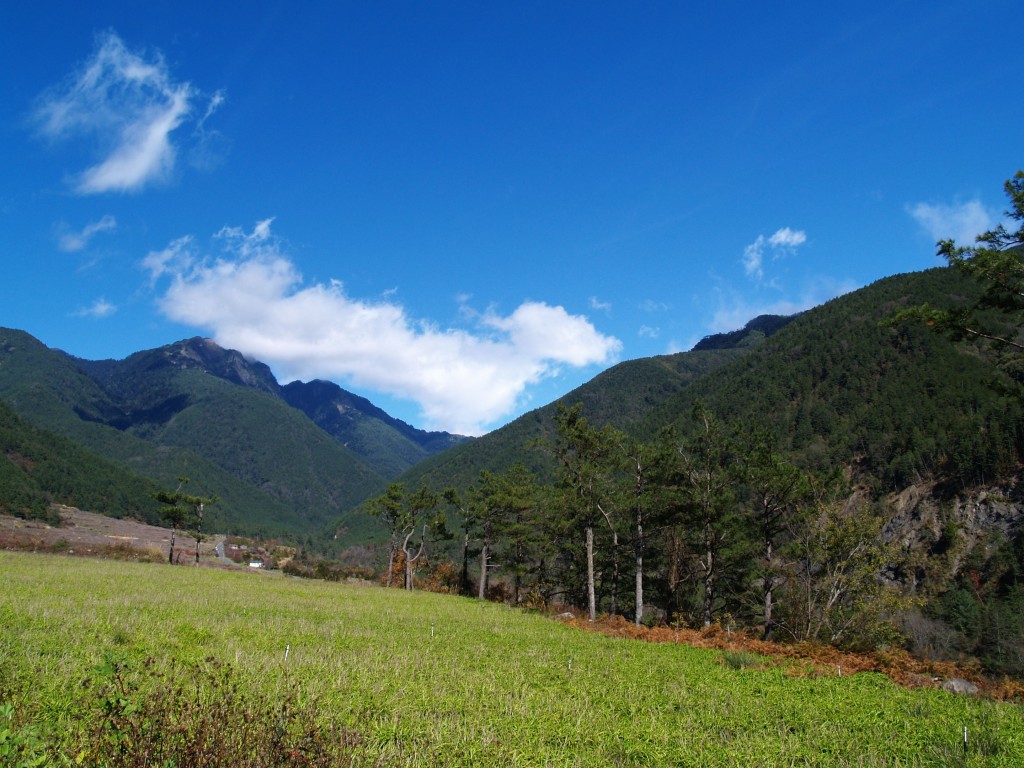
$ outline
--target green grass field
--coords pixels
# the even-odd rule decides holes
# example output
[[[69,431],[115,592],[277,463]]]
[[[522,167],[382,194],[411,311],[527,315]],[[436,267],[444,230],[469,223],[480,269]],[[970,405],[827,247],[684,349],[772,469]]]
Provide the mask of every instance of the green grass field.
[[[827,677],[792,676],[780,667],[734,669],[718,651],[614,639],[570,629],[551,619],[469,599],[196,568],[0,552],[0,765],[251,765],[569,766],[1024,765],[1024,713],[1019,705],[984,702],[932,689],[905,691],[878,674]]]

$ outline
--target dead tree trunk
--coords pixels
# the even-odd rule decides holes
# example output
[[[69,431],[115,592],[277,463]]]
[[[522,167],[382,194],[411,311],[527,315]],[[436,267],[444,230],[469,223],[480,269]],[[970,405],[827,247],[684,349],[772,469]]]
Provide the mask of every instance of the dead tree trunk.
[[[704,566],[704,588],[703,611],[703,624],[706,628],[711,625],[713,617],[717,564],[715,561],[715,550],[709,545],[706,550]]]
[[[764,603],[763,615],[764,625],[763,639],[767,641],[771,639],[774,630],[773,609],[773,597],[775,577],[772,567],[773,548],[771,538],[766,536],[765,546],[766,568],[766,573],[763,581]]]
[[[402,548],[405,559],[405,581],[404,588],[407,590],[413,590],[413,566],[418,561],[424,550],[426,529],[424,528],[423,536],[415,556],[410,555],[409,542],[415,530],[410,530],[407,534],[403,542]]]
[[[588,607],[588,617],[591,622],[596,620],[595,568],[594,565],[594,528],[589,524],[585,529],[586,541],[587,577]]]
[[[482,543],[480,557],[480,573],[478,591],[478,598],[482,600],[486,599],[487,588],[488,584],[489,552],[489,542],[485,539]]]

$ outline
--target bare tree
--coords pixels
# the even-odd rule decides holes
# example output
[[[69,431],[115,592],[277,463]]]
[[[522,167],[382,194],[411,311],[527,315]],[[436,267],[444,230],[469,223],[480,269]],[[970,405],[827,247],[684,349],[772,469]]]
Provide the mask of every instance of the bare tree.
[[[844,645],[860,640],[870,644],[889,629],[885,617],[909,606],[894,586],[881,579],[882,568],[898,561],[896,548],[881,538],[882,520],[870,506],[856,498],[842,498],[819,488],[813,505],[805,519],[795,525],[790,546],[792,579],[799,602],[789,612],[793,617],[789,630],[796,639]]]

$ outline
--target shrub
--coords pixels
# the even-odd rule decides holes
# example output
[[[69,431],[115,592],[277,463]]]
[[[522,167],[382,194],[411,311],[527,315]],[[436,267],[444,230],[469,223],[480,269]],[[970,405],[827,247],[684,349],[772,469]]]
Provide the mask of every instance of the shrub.
[[[348,763],[363,738],[347,729],[316,722],[316,702],[306,699],[300,707],[295,690],[288,692],[280,702],[271,702],[242,690],[231,667],[210,657],[192,667],[160,669],[150,658],[138,670],[109,655],[89,683],[95,686],[96,715],[92,732],[85,735],[86,744],[75,747],[76,759],[110,768],[140,768],[153,765],[244,765],[258,768],[325,767]]]

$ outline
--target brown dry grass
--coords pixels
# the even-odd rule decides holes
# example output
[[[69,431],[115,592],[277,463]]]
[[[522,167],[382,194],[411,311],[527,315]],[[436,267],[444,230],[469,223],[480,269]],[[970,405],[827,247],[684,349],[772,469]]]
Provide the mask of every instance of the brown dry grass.
[[[996,679],[984,676],[977,665],[964,665],[951,662],[916,659],[903,650],[893,649],[864,653],[844,651],[833,647],[807,643],[790,644],[764,641],[749,632],[730,630],[717,624],[701,630],[666,627],[640,627],[620,616],[601,616],[594,622],[576,616],[565,623],[582,630],[598,632],[610,636],[662,643],[681,643],[696,647],[755,654],[771,659],[770,663],[784,667],[786,673],[795,676],[845,675],[869,671],[883,673],[898,684],[908,688],[935,687],[952,677],[968,680],[978,686],[980,694],[1000,700],[1024,700],[1024,682],[1008,678]]]
[[[0,549],[46,552],[159,562],[166,560],[171,530],[129,519],[117,519],[64,506],[55,506],[63,524],[58,527],[48,525],[42,522],[0,515]],[[181,562],[193,562],[195,555],[195,539],[178,532],[176,551],[181,551]],[[217,562],[214,548],[217,541],[211,537],[204,542],[200,554],[202,564]]]

